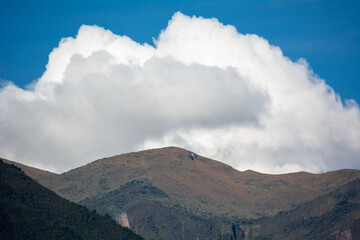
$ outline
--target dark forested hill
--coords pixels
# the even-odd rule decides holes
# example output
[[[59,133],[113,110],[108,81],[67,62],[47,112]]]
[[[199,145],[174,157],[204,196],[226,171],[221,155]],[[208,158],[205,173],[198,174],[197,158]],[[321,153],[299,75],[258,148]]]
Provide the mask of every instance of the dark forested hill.
[[[109,217],[100,216],[93,211],[64,199],[37,183],[27,176],[18,168],[12,165],[6,164],[0,159],[0,239],[4,240],[9,239],[67,239],[143,239],[126,228],[122,227]]]

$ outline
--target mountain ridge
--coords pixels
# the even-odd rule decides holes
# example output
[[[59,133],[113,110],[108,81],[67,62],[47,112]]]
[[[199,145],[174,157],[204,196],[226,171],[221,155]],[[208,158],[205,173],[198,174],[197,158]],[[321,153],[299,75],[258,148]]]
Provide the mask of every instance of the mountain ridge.
[[[224,163],[201,156],[185,149],[174,147],[167,147],[123,154],[97,160],[80,167],[58,175],[53,175],[47,178],[38,178],[39,182],[66,199],[83,204],[89,208],[114,217],[119,209],[128,215],[131,228],[148,239],[178,239],[185,238],[216,239],[220,236],[225,239],[238,239],[247,236],[248,222],[266,218],[275,217],[282,212],[287,212],[333,191],[360,177],[360,170],[341,170],[318,174],[303,172],[276,175],[264,174],[249,170],[241,172]]]
[[[6,159],[0,157],[0,161],[1,160],[6,163],[12,165],[14,165],[20,168],[24,171],[25,174],[34,179],[39,179],[51,177],[52,177],[59,174],[55,173],[49,171],[43,170],[39,168],[28,166],[24,164],[13,161]]]

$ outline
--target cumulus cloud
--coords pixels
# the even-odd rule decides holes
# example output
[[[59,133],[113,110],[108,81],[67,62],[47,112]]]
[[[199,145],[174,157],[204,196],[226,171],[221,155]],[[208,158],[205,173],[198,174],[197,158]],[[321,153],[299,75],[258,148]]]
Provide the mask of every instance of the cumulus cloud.
[[[59,172],[65,171],[103,157],[142,149],[172,145],[183,147],[203,155],[222,161],[240,170],[250,169],[270,173],[279,173],[304,170],[318,172],[344,168],[360,168],[360,113],[358,105],[352,100],[345,101],[345,106],[338,95],[321,79],[314,74],[304,59],[293,62],[284,56],[279,48],[271,45],[264,39],[255,35],[242,35],[232,26],[220,24],[217,19],[206,19],[199,17],[189,17],[177,12],[170,21],[167,27],[154,42],[154,47],[147,44],[142,45],[125,36],[119,36],[98,26],[82,26],[75,38],[64,38],[51,53],[44,73],[30,89],[24,90],[10,83],[0,88],[0,156],[13,160]]]

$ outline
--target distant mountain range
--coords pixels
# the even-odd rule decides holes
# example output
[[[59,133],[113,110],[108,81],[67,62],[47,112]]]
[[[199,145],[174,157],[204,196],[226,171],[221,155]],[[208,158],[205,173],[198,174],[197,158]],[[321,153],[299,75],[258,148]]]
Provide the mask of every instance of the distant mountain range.
[[[55,174],[18,164],[29,176],[66,199],[79,203],[104,215],[107,214],[123,224],[129,224],[131,229],[147,239],[360,239],[360,219],[359,170],[342,170],[320,174],[314,174],[303,172],[278,175],[263,174],[252,171],[240,172],[223,163],[203,157],[181,148],[169,147],[125,154],[98,160],[81,167],[62,174]]]

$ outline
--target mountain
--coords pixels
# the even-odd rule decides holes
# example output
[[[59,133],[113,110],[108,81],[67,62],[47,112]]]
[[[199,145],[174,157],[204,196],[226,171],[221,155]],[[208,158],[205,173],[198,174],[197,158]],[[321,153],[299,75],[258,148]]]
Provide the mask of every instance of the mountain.
[[[147,178],[143,180],[134,180],[121,186],[117,189],[113,191],[80,201],[80,204],[87,206],[90,209],[95,209],[102,214],[108,214],[114,218],[125,211],[130,218],[129,223],[130,227],[136,232],[145,234],[147,239],[231,239],[234,235],[239,234],[240,229],[232,229],[232,222],[228,219],[215,216],[204,216],[177,204],[172,203],[172,199],[163,191],[151,184]]]
[[[45,188],[27,176],[16,166],[7,164],[0,159],[0,239],[87,239],[143,239],[129,230],[118,225],[111,218],[98,215],[93,211],[64,199],[60,197],[53,192]]]
[[[250,224],[248,229],[255,229],[248,232],[248,238],[263,239],[326,239],[341,239],[345,240],[360,239],[360,179],[357,179],[331,192],[297,207],[292,210],[285,212],[281,212],[273,217],[260,219]]]
[[[279,223],[279,228],[271,227],[267,232],[264,222],[278,219],[281,214],[293,214],[292,211],[340,188],[360,177],[360,170],[342,170],[320,174],[314,174],[303,172],[278,175],[263,174],[252,171],[240,172],[223,163],[203,157],[184,149],[173,147],[169,147],[124,154],[98,160],[81,167],[62,174],[37,179],[38,182],[54,191],[62,197],[86,206],[90,209],[95,209],[100,213],[109,215],[121,223],[124,215],[126,221],[135,232],[149,239],[237,239],[257,237],[276,236],[289,225]]]
[[[33,179],[35,179],[39,181],[43,181],[42,180],[47,178],[51,178],[58,175],[58,174],[32,167],[19,163],[5,159],[0,158],[5,163],[12,165],[14,165],[24,171],[24,173]]]

